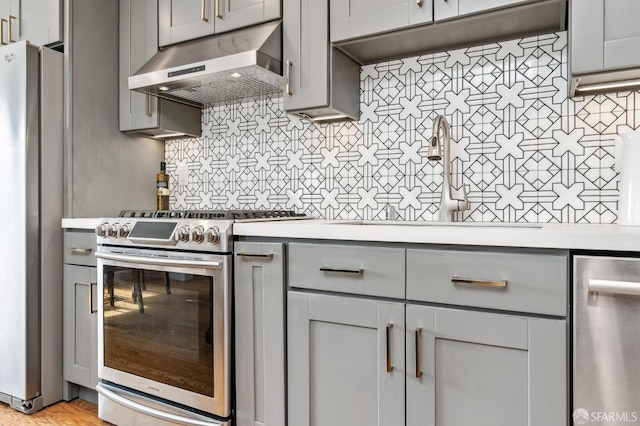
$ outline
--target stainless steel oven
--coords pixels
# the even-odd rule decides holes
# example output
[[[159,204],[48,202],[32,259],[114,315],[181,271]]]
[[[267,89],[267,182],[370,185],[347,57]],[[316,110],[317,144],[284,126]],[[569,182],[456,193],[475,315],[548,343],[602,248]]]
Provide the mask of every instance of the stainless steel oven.
[[[116,424],[170,424],[229,425],[232,417],[231,378],[231,358],[232,257],[230,251],[230,222],[166,218],[127,218],[114,221],[108,219],[98,231],[99,246],[96,252],[98,271],[98,333],[99,417]]]

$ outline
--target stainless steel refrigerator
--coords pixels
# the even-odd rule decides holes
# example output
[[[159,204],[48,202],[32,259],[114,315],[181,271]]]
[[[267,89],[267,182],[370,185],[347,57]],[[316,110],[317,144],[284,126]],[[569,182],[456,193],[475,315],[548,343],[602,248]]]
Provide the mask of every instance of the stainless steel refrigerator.
[[[63,155],[63,55],[50,49],[35,47],[24,41],[0,47],[0,400],[23,412],[31,413],[60,400],[62,395],[62,236],[61,224],[63,189],[62,163]]]

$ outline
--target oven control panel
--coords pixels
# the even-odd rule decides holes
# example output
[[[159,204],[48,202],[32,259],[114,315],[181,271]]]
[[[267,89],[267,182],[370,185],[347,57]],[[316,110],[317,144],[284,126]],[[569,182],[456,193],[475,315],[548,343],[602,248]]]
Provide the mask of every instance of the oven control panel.
[[[95,230],[98,244],[149,247],[165,247],[172,246],[176,249],[215,252],[224,252],[231,251],[232,241],[232,227],[233,221],[227,220],[187,219],[147,219],[117,218],[115,219],[103,219],[101,224],[97,226]]]

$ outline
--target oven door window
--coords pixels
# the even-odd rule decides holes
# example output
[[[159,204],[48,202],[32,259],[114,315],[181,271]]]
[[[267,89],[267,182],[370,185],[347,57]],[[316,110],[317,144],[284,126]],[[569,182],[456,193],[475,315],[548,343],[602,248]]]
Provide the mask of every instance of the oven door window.
[[[111,266],[104,266],[103,288],[104,366],[207,396],[214,397],[214,348],[213,335],[214,277]]]

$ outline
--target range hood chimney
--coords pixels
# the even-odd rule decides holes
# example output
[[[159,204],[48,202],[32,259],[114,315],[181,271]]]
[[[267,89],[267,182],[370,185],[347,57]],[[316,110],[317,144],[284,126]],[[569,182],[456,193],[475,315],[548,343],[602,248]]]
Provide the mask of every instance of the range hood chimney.
[[[178,44],[162,49],[129,79],[129,88],[143,93],[180,102],[185,104],[202,108],[207,104],[214,102],[280,92],[283,88],[282,67],[282,35],[281,20],[244,29]]]

